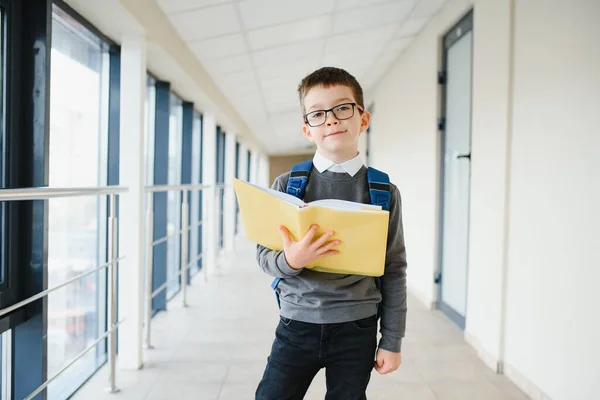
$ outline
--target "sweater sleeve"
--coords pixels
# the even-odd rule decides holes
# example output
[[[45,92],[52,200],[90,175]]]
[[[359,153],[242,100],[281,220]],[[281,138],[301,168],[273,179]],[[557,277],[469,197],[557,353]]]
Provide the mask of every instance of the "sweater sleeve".
[[[256,259],[262,271],[274,277],[283,278],[291,277],[299,274],[303,269],[294,270],[288,263],[282,250],[276,251],[260,245],[257,245]],[[270,189],[272,189],[284,192],[285,174],[276,179]]]
[[[396,186],[392,185],[392,194],[390,204],[390,214],[386,256],[384,275],[382,282],[382,293],[380,331],[382,336],[379,344],[380,348],[393,352],[400,352],[402,340],[405,334],[407,307],[407,296],[406,273],[407,266],[402,217],[402,208],[400,192]]]

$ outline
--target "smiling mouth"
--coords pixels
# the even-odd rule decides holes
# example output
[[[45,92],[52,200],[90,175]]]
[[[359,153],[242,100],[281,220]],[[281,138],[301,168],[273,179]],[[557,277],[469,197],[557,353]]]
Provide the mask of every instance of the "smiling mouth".
[[[332,133],[326,135],[326,137],[333,136],[335,136],[346,132],[346,130],[343,130],[341,131],[332,132]]]

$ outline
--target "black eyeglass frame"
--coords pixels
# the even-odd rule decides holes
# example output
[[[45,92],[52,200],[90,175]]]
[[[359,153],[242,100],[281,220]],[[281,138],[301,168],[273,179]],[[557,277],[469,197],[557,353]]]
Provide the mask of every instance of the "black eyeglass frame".
[[[341,120],[345,120],[349,119],[353,117],[355,113],[355,107],[359,109],[360,112],[364,112],[364,108],[354,102],[349,102],[347,103],[342,103],[335,106],[329,109],[325,110],[315,110],[308,113],[303,116],[305,122],[308,126],[313,127],[317,127],[322,125],[326,123],[328,115],[327,115],[330,111],[336,119]],[[353,111],[351,116],[347,118],[339,118],[333,110],[344,105],[351,105]],[[325,114],[323,123],[316,125],[311,125],[308,121],[308,116],[312,114],[319,112],[324,112]]]

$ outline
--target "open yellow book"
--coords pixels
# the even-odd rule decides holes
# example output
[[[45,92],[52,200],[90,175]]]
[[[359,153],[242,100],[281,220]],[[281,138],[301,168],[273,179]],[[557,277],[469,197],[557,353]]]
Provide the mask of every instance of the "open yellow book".
[[[336,255],[322,258],[307,266],[307,268],[323,272],[372,276],[382,276],[384,271],[389,216],[389,212],[377,206],[340,200],[327,199],[306,203],[291,195],[274,190],[253,185],[247,182],[235,179],[234,186],[240,209],[241,217],[246,236],[249,240],[274,250],[283,250],[283,241],[278,227],[283,224],[290,232],[293,240],[297,241],[304,237],[312,224],[316,224],[320,226],[315,236],[316,238],[333,229],[336,233],[331,240],[340,240],[341,244],[335,247],[340,253]]]

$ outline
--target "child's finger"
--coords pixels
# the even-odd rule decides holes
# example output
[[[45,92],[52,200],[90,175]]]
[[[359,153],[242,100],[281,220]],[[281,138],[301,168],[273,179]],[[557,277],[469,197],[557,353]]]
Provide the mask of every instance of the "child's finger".
[[[326,243],[331,237],[335,235],[335,231],[329,231],[324,234],[316,240],[314,241],[313,246],[318,249]]]
[[[383,361],[385,360],[384,357],[379,354],[379,352],[378,351],[375,363],[375,369],[381,374],[383,373],[382,370],[384,366],[385,362]]]
[[[339,240],[334,240],[318,248],[316,252],[318,256],[325,253],[341,243]]]
[[[311,243],[318,228],[318,225],[315,224],[310,227],[310,228],[302,240],[306,245],[310,244]]]
[[[318,258],[322,258],[330,256],[333,256],[339,254],[339,251],[337,250],[330,250],[322,254],[318,255]]]
[[[389,369],[390,369],[386,363],[382,360],[380,364],[378,363],[376,367],[377,372],[381,374],[382,375],[386,374],[390,372]]]
[[[283,239],[284,243],[285,247],[286,246],[292,242],[289,232],[285,226],[281,225],[280,227],[279,225],[279,231]]]

